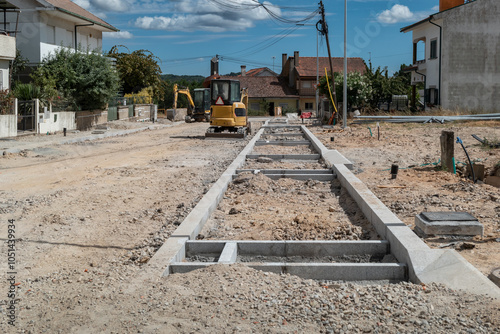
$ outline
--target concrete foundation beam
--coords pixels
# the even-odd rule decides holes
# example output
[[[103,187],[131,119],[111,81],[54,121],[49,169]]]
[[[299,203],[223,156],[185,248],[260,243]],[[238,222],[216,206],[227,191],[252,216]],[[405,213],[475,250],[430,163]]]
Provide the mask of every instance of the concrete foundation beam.
[[[305,279],[340,281],[379,281],[381,280],[393,282],[398,282],[406,280],[405,274],[406,268],[404,264],[392,263],[292,263],[276,262],[274,263],[245,263],[245,265],[254,269],[279,274],[289,274],[298,276]],[[207,267],[216,263],[175,263],[170,265],[170,273],[186,273],[190,271]]]
[[[408,265],[409,279],[415,283],[428,283],[433,282],[442,283],[453,289],[461,289],[472,293],[488,295],[500,299],[500,289],[454,250],[441,250],[431,249],[399,219],[343,164],[335,164],[333,168],[342,186],[346,188],[351,197],[355,200],[367,219],[372,223],[380,236],[390,242],[392,255],[400,262]]]
[[[329,168],[333,166],[333,165],[340,164],[346,165],[348,169],[353,169],[353,164],[341,154],[336,150],[328,150],[308,129],[303,125],[302,130],[306,137],[311,143],[315,150],[320,153],[323,159]]]
[[[257,159],[260,157],[265,157],[270,158],[274,160],[318,160],[321,158],[320,154],[307,154],[303,155],[297,154],[281,154],[283,155],[277,154],[272,155],[260,154],[249,154],[245,157],[248,159]]]
[[[284,140],[278,141],[261,140],[256,142],[256,146],[272,145],[283,146],[307,146],[311,145],[311,141],[282,141]]]

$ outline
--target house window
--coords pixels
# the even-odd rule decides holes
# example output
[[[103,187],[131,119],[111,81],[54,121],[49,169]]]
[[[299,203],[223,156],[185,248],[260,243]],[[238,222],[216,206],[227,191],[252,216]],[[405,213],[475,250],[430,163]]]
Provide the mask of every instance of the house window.
[[[260,109],[260,107],[259,103],[250,103],[250,110],[257,111],[261,110]]]
[[[305,106],[305,110],[313,110],[313,103],[307,103],[306,101]]]
[[[430,59],[436,59],[437,57],[437,39],[433,39],[435,40],[431,40],[430,45]]]
[[[55,45],[55,27],[53,26],[47,25],[46,28],[46,43]]]
[[[311,88],[312,86],[310,81],[303,81],[302,84],[302,88]]]
[[[66,37],[64,42],[64,46],[73,47],[74,41],[74,36],[72,31],[66,30]]]
[[[0,70],[0,90],[3,90],[3,70]]]

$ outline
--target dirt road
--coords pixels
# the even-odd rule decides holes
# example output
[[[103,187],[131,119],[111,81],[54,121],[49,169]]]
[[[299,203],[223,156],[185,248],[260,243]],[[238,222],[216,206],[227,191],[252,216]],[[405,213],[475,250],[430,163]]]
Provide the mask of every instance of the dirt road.
[[[446,332],[473,329],[479,332],[495,332],[500,326],[500,304],[496,301],[452,291],[440,286],[425,287],[409,284],[365,287],[353,284],[325,283],[302,280],[292,276],[263,273],[240,266],[217,267],[162,279],[154,277],[138,282],[135,278],[147,261],[246,144],[245,142],[203,140],[206,123],[191,123],[174,127],[78,144],[48,146],[42,150],[0,157],[1,261],[0,266],[0,331],[8,333],[192,333],[277,332],[422,331]],[[383,182],[400,182],[413,190],[421,181],[411,179],[418,174],[422,178],[444,179],[433,170],[410,170],[395,181],[387,181],[379,170],[365,168],[377,154],[357,159],[356,138],[365,143],[365,132],[354,128],[351,132],[344,132],[335,142],[339,149],[360,165],[359,176],[372,187]],[[7,254],[9,233],[17,237],[14,289],[16,300],[15,319],[10,318],[8,293],[11,288]],[[474,185],[450,175],[446,183],[458,188],[455,193],[462,194],[462,187],[473,188],[459,205],[472,209],[476,203],[464,200],[481,188],[481,197],[498,194],[498,189]],[[398,202],[406,205],[417,199],[395,189],[375,190],[386,203]],[[498,207],[498,202],[484,208],[488,239],[498,237],[498,219],[493,216]],[[419,193],[418,199],[448,189],[433,182],[426,182],[437,188]],[[423,204],[417,205],[397,214],[409,224],[411,212],[419,210]],[[373,160],[383,170],[392,159],[390,155]],[[494,243],[476,239],[477,250]],[[16,228],[9,232],[7,226],[11,218]],[[326,143],[330,135],[318,129]],[[481,269],[485,271],[493,264],[488,260],[485,265]],[[406,138],[404,146],[413,142],[415,138]],[[415,163],[423,161],[420,156],[415,156]],[[499,248],[487,248],[498,253]]]

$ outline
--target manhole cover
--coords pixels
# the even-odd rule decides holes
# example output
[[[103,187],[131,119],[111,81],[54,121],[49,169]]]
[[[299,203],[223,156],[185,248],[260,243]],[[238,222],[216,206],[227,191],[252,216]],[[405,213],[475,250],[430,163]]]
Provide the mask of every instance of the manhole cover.
[[[466,212],[422,212],[421,215],[429,221],[477,221],[478,219]]]

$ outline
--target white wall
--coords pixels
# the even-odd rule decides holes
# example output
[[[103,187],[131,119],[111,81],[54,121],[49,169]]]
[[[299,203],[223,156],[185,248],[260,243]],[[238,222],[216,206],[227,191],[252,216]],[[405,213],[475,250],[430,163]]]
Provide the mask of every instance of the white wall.
[[[38,124],[39,126],[39,133],[42,134],[49,132],[49,133],[60,132],[65,128],[68,130],[76,130],[76,125],[75,112],[51,112],[49,118],[44,120]],[[43,115],[43,111],[40,110],[41,115]],[[57,120],[55,120],[55,116],[57,116]]]
[[[500,0],[482,0],[470,3],[439,14],[443,19],[443,75],[442,104],[444,108],[452,109],[456,108],[470,110],[480,110],[492,112],[500,112]]]
[[[429,23],[424,23],[419,26],[413,30],[413,42],[415,43],[418,41],[423,39],[425,42],[425,63],[418,64],[419,70],[417,71],[427,76],[426,77],[426,88],[439,88],[439,56],[440,58],[439,49],[439,28]],[[437,58],[433,59],[430,58],[430,47],[432,39],[437,39],[438,42],[437,47]],[[442,20],[433,20],[436,24],[441,25]],[[420,75],[413,72],[413,78]]]
[[[0,115],[0,138],[13,137],[17,136],[17,115]]]
[[[9,61],[7,60],[0,60],[0,89],[9,89]]]

